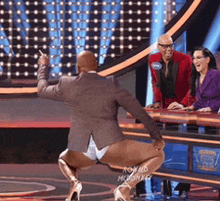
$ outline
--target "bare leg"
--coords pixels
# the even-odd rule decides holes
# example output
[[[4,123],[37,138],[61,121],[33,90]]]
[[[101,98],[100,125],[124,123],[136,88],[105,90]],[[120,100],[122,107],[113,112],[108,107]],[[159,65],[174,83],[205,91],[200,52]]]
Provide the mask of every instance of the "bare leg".
[[[130,195],[129,197],[130,188],[133,188],[135,185],[153,172],[157,170],[161,165],[164,160],[164,155],[163,151],[158,151],[154,148],[152,144],[146,143],[142,143],[137,141],[131,140],[125,140],[112,144],[109,148],[107,152],[102,159],[101,162],[116,165],[127,167],[132,167],[137,166],[126,182],[120,187],[120,191],[123,195],[126,201],[130,201]]]
[[[66,149],[68,150],[66,150],[60,154],[58,161],[58,162],[60,169],[66,178],[70,181],[71,187],[70,186],[70,191],[67,198],[66,197],[66,201],[70,201],[71,200],[74,193],[75,192],[77,193],[78,199],[79,201],[79,195],[82,188],[82,186],[77,177],[77,171],[78,169],[82,169],[90,167],[96,163],[97,162],[90,159],[82,153],[80,152],[76,152]]]

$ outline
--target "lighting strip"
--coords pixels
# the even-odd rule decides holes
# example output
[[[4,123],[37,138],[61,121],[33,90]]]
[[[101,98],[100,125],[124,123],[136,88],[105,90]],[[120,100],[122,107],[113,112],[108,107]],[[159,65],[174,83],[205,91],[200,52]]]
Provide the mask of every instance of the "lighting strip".
[[[182,137],[177,137],[162,135],[164,136],[162,136],[164,140],[173,140],[180,141],[189,142],[198,143],[207,144],[220,145],[220,141],[211,140],[201,139],[197,139]],[[123,131],[123,134],[129,136],[146,137],[150,138],[150,135],[146,133],[139,133],[133,132]]]
[[[121,70],[126,68],[140,60],[148,55],[157,48],[157,43],[155,43],[150,46],[136,55],[124,61],[123,62],[112,67],[99,72],[99,74],[103,76],[107,76],[115,73]],[[190,7],[189,8],[185,13],[172,28],[166,33],[170,35],[170,36],[174,35],[186,22],[191,16],[198,7],[202,1],[203,0],[194,0]]]
[[[99,74],[103,76],[107,76],[115,73],[116,72],[126,68],[135,63],[141,59],[146,56],[151,52],[156,49],[156,43],[155,43],[150,46],[136,55],[124,61],[123,62],[112,67],[99,72]],[[168,34],[172,36],[173,35],[182,27],[191,16],[193,13],[198,7],[202,1],[203,0],[194,0],[193,2],[186,12],[178,21],[167,33]],[[8,88],[0,88],[0,94],[8,94],[8,92],[12,94],[15,93],[21,93],[19,94],[26,93],[37,93],[37,87],[33,87],[35,88],[21,88],[17,89],[17,88]]]

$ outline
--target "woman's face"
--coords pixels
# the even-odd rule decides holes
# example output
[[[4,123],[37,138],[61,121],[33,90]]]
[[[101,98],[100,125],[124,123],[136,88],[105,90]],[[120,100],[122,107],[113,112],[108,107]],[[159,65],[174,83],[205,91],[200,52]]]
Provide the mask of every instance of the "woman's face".
[[[202,73],[206,73],[208,70],[208,65],[210,61],[210,59],[211,58],[207,57],[204,56],[202,51],[200,50],[198,50],[194,52],[193,57],[193,63],[197,71],[197,72]]]

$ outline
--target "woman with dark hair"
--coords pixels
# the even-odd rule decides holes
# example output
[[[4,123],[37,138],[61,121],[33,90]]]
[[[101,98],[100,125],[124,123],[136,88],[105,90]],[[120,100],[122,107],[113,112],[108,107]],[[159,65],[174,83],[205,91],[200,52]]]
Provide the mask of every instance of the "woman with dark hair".
[[[217,112],[220,107],[220,71],[217,70],[217,67],[216,60],[213,54],[207,48],[201,47],[197,47],[193,50],[192,54],[193,62],[192,70],[191,85],[191,89],[188,93],[186,97],[184,97],[188,99],[191,95],[191,97],[196,95],[197,101],[192,104],[192,105],[188,107],[184,107],[183,105],[177,103],[173,103],[172,107],[171,104],[168,109],[196,110],[203,112],[207,112],[212,111]]]

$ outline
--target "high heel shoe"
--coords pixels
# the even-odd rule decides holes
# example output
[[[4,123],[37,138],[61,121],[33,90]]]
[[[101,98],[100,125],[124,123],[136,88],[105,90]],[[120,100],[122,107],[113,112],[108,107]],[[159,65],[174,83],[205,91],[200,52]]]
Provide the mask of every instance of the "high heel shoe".
[[[82,185],[81,182],[80,182],[77,180],[73,180],[72,182],[71,180],[72,187],[71,185],[70,191],[67,198],[66,197],[65,201],[70,201],[75,200],[80,201],[80,193],[82,189]]]
[[[119,189],[123,187],[123,188],[128,187],[130,191],[131,188],[129,184],[125,182],[124,183],[117,187],[114,191],[114,193],[115,201],[130,201],[130,199],[128,200],[126,200],[124,196],[122,194]]]

